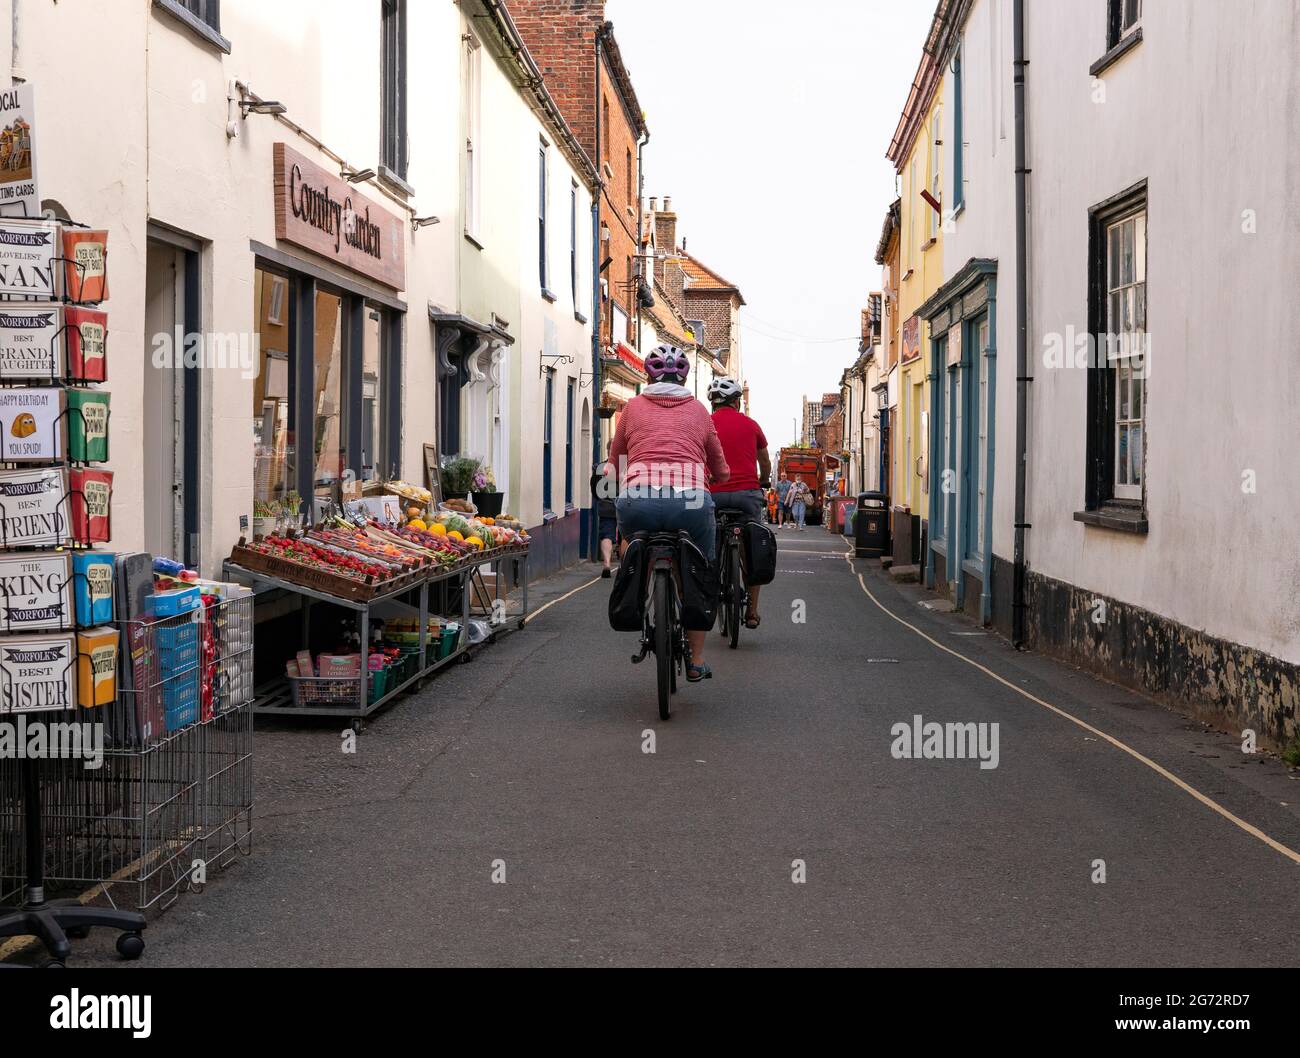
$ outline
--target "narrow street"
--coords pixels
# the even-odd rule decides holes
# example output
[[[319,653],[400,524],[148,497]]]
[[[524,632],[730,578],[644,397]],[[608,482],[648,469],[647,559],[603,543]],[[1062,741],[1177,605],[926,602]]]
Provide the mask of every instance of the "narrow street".
[[[549,607],[530,625],[373,720],[348,756],[334,728],[259,727],[254,855],[181,902],[150,926],[148,966],[721,964],[1014,965],[1281,965],[1294,960],[1287,928],[1300,910],[1296,863],[1140,761],[927,641],[927,636],[1129,746],[1288,849],[1300,849],[1300,788],[1281,765],[1154,704],[1038,656],[1018,653],[965,619],[924,609],[920,589],[896,587],[866,562],[846,563],[842,537],[812,528],[780,532],[780,575],[764,595],[764,624],[732,653],[710,636],[711,683],[683,688],[669,723],[656,719],[653,669],[628,663],[634,637],[610,632],[604,614],[610,581],[590,582],[589,565],[568,576],[577,592]],[[977,760],[900,760],[890,757],[891,727],[919,713],[928,720],[1000,724],[999,765],[982,771]],[[80,960],[119,966],[109,936],[94,936],[79,948]],[[792,883],[793,860],[806,863],[806,883]],[[864,587],[916,631],[885,615]],[[839,662],[850,653],[869,662],[846,670]],[[1095,860],[1105,860],[1106,883],[1094,883]],[[504,861],[505,884],[493,884],[494,861]],[[802,600],[807,623],[789,618]]]

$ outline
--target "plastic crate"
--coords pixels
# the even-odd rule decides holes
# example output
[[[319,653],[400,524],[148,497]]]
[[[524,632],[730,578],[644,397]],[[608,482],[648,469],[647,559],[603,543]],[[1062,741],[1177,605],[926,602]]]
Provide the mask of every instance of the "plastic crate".
[[[168,732],[176,731],[197,721],[199,708],[199,691],[196,679],[188,676],[163,683],[164,722]]]

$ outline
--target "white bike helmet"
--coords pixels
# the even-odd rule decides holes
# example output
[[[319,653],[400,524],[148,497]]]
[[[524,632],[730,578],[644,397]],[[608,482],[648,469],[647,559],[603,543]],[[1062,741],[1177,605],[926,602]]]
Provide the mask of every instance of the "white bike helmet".
[[[723,377],[715,379],[710,385],[707,392],[707,396],[710,403],[715,405],[728,403],[741,395],[742,391],[740,384],[732,378]]]

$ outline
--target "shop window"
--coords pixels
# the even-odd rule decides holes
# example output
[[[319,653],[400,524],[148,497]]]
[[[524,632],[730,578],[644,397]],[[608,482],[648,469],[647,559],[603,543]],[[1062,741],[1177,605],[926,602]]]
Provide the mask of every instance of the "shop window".
[[[935,540],[942,541],[946,540],[949,523],[948,512],[949,495],[952,491],[950,468],[951,424],[950,390],[949,373],[946,368],[947,350],[947,339],[946,335],[933,342],[935,368],[940,382],[938,398],[935,403],[938,417],[935,427],[938,453],[936,470],[939,476],[938,491],[933,504],[934,509],[932,533]]]
[[[314,356],[313,491],[318,500],[323,502],[337,497],[337,491],[347,467],[345,408],[343,401],[343,371],[342,298],[326,291],[317,291]]]
[[[253,422],[255,461],[254,476],[254,500],[260,503],[277,504],[282,502],[296,489],[292,394],[293,378],[290,361],[291,337],[287,314],[282,306],[290,282],[285,278],[257,268],[254,283],[254,319],[257,325],[259,365],[253,388]],[[277,307],[277,290],[281,291]]]
[[[383,391],[382,314],[377,310],[367,305],[364,310],[360,409],[361,421],[361,450],[358,476],[363,481],[375,480],[384,477],[384,449],[382,397]]]
[[[1090,211],[1089,317],[1094,349],[1089,367],[1086,513],[1103,511],[1124,517],[1110,518],[1103,524],[1144,532],[1145,458],[1148,442],[1145,420],[1149,350],[1146,341],[1147,211],[1145,181]],[[1101,521],[1083,516],[1081,521]]]
[[[407,175],[407,83],[406,0],[381,0],[381,137],[381,159],[384,166],[403,181]]]

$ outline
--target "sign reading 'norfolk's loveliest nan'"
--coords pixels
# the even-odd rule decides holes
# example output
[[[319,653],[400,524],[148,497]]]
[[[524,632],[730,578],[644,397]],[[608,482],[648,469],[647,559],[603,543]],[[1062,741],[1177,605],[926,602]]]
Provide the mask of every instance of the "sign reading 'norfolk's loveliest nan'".
[[[0,91],[0,216],[40,217],[41,211],[36,175],[36,153],[34,147],[34,88],[30,85],[19,85]]]
[[[353,186],[282,143],[274,144],[275,214],[277,239],[292,242],[397,290],[405,289],[405,221],[359,193]]]

